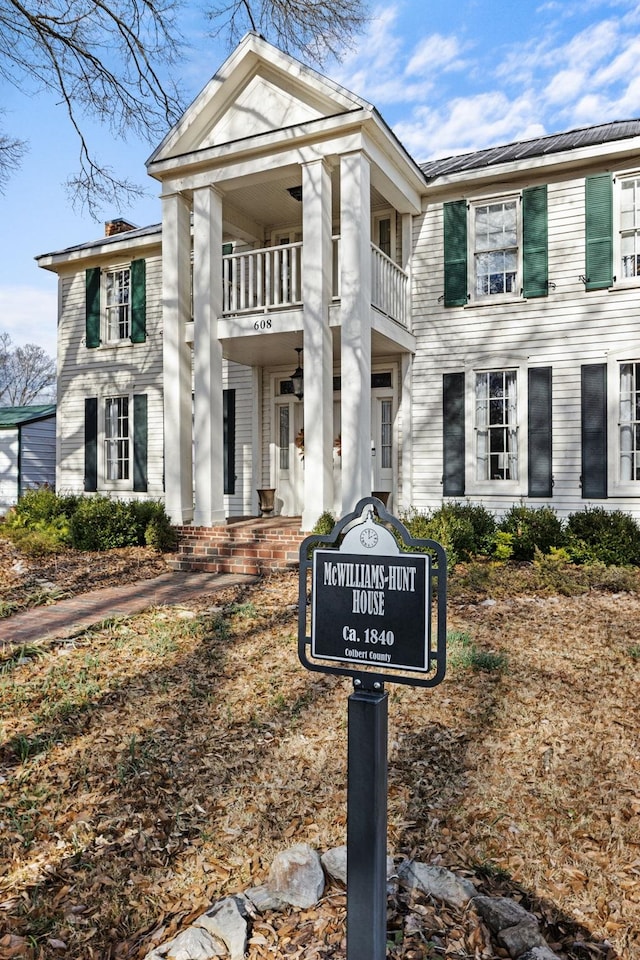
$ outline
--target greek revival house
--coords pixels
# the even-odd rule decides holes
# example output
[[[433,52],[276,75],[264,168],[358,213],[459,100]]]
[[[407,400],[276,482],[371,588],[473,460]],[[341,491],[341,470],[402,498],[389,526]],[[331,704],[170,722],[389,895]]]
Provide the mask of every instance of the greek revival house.
[[[162,223],[140,229],[118,220],[108,225],[110,236],[38,257],[38,263],[59,276],[57,486],[60,491],[92,491],[163,500],[174,523],[210,528],[234,517],[258,515],[258,490],[272,491],[275,513],[310,527],[325,509],[341,515],[373,491],[384,496],[393,512],[437,506],[445,498],[482,503],[498,512],[520,500],[552,505],[562,514],[589,504],[640,512],[640,121],[618,122],[423,164],[410,157],[372,105],[249,33],[154,152],[146,165],[161,194]]]

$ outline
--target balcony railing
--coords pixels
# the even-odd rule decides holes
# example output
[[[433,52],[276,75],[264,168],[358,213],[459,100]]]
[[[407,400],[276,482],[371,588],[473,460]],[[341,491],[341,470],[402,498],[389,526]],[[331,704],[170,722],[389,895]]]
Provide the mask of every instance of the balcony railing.
[[[267,312],[278,309],[302,306],[302,241],[236,253],[223,255],[223,314],[230,315],[244,313]],[[408,275],[376,246],[372,244],[372,305],[381,312],[404,326],[408,327]],[[332,294],[334,299],[340,299],[340,236],[333,238],[333,277]]]
[[[224,315],[250,312],[266,312],[274,309],[301,305],[302,242],[297,242],[223,256],[223,311]]]

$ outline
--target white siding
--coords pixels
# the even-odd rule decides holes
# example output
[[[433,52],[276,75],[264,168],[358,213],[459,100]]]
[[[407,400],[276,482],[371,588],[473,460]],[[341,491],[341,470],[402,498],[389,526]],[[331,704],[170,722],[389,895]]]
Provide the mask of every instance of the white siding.
[[[413,327],[418,343],[412,374],[412,426],[414,461],[414,506],[422,510],[442,503],[442,373],[470,370],[492,356],[519,359],[527,366],[551,366],[553,371],[553,465],[554,486],[551,503],[562,515],[587,506],[581,495],[580,366],[585,363],[606,362],[608,356],[635,344],[636,355],[640,357],[640,287],[586,292],[581,277],[585,273],[584,238],[585,224],[583,177],[548,184],[549,296],[540,298],[446,308],[442,301],[444,289],[443,252],[443,202],[433,203],[414,224],[413,295]],[[609,509],[622,508],[640,517],[640,502],[637,497],[610,498],[603,503]],[[514,501],[497,495],[470,498],[500,512]],[[467,444],[471,443],[471,427],[468,422]],[[461,192],[442,199],[460,199]]]
[[[85,343],[85,270],[60,276],[60,318],[58,334],[58,445],[57,488],[60,493],[82,493],[84,478],[84,402],[87,397],[98,396],[99,407],[108,396],[146,394],[148,398],[148,490],[146,494],[123,492],[123,496],[163,499],[163,399],[162,376],[162,315],[161,260],[159,256],[146,257],[146,341],[140,344],[124,343],[88,349]],[[118,263],[125,259],[120,255]]]
[[[4,515],[9,508],[18,501],[18,469],[19,437],[17,428],[0,430],[0,515]]]
[[[254,472],[252,440],[253,423],[252,408],[252,372],[250,367],[228,362],[225,366],[224,387],[235,390],[235,494],[224,498],[228,517],[247,516],[252,513],[252,487]]]

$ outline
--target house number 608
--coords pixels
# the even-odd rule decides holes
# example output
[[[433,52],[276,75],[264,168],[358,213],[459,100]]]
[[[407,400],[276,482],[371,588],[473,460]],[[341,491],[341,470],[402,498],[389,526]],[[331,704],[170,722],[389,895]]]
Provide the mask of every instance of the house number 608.
[[[270,318],[262,319],[255,321],[254,326],[254,330],[267,330],[272,328],[272,322]]]

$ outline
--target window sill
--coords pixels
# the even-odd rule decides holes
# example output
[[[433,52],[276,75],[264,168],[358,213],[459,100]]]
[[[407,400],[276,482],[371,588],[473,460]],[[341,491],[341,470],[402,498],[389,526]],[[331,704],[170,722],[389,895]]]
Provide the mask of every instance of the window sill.
[[[469,483],[466,487],[465,496],[470,496],[517,497],[523,497],[527,496],[527,492],[522,486],[521,481],[506,481],[494,480],[496,481],[478,482]]]
[[[510,305],[521,302],[526,302],[527,298],[514,294],[510,295],[495,295],[468,301],[463,309],[467,309],[493,307],[497,305]]]

